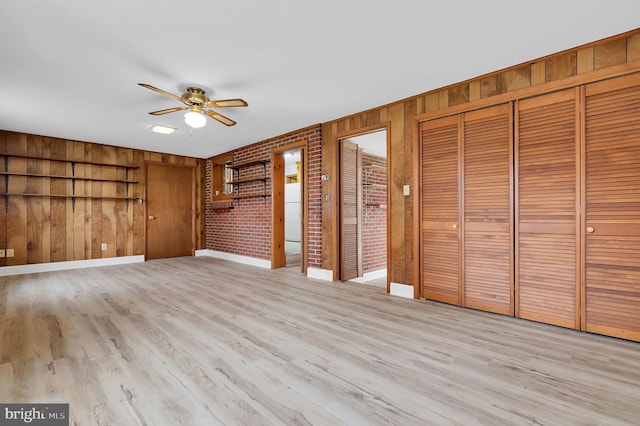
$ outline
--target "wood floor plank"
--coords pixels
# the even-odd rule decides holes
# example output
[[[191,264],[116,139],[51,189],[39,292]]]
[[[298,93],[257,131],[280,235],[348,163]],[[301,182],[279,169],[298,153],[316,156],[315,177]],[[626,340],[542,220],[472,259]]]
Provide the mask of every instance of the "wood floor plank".
[[[632,425],[640,419],[640,344],[433,302],[392,297],[383,288],[353,283],[330,283],[306,278],[295,268],[267,270],[204,257],[188,257],[125,265],[0,278],[0,401],[25,402],[69,402],[72,425],[234,425],[307,424],[316,425],[361,424],[432,425],[451,424],[587,424]]]

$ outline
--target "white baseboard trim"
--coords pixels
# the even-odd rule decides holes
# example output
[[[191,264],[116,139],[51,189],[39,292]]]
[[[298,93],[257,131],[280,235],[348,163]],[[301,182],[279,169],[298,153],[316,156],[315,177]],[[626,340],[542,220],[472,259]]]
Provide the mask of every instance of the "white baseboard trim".
[[[325,270],[320,268],[308,267],[307,270],[307,276],[310,278],[329,281],[333,281],[333,271],[331,270]]]
[[[414,298],[414,286],[410,285],[403,284],[391,282],[390,285],[390,294],[393,295],[408,298]]]
[[[271,261],[269,260],[260,259],[241,255],[213,250],[207,249],[201,250],[196,250],[195,256],[207,256],[216,258],[259,267],[269,269],[271,269]]]
[[[0,276],[6,276],[45,272],[58,271],[91,267],[102,266],[108,266],[144,262],[144,255],[139,255],[135,256],[127,256],[98,259],[56,262],[35,264],[8,266],[0,267]]]
[[[369,281],[387,276],[387,270],[388,269],[384,268],[382,269],[373,271],[365,273],[364,273],[362,277],[359,277],[351,279],[348,281],[355,282],[365,284]]]

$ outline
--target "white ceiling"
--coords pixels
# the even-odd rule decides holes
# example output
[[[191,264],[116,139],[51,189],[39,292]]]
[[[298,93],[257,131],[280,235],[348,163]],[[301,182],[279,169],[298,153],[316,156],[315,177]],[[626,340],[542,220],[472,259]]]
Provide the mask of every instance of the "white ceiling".
[[[96,2],[84,0],[3,0],[0,4],[0,129],[205,158],[297,129],[358,112],[636,28],[640,14],[640,0],[539,0],[534,2],[511,0],[394,0],[329,0],[312,2],[297,0],[250,1],[194,0],[117,0]],[[216,99],[243,97],[250,107],[220,110],[239,124],[228,128],[210,119],[205,127],[188,132],[180,112],[155,118],[147,112],[181,105],[176,101],[137,86],[140,81],[176,94],[195,84]],[[155,134],[147,129],[155,123],[177,127],[179,131],[170,136]]]

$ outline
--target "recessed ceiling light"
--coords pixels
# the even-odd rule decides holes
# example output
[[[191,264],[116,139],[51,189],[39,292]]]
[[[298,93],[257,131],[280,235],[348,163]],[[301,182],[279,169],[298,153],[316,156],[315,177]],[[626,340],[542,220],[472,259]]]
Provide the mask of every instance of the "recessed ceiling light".
[[[156,133],[166,134],[170,134],[174,133],[177,129],[175,128],[156,124],[150,127],[150,130]]]

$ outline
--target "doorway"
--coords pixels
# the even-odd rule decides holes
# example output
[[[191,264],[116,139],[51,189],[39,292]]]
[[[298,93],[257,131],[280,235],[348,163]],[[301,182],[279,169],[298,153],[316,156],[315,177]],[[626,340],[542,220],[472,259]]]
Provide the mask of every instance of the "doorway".
[[[146,210],[147,214],[146,229],[146,249],[145,260],[185,256],[193,256],[195,252],[195,202],[195,168],[191,166],[173,165],[157,163],[146,163]]]
[[[272,268],[289,267],[299,268],[302,273],[306,273],[307,266],[306,245],[308,238],[308,229],[306,216],[308,200],[306,194],[307,146],[308,141],[304,140],[273,149],[272,156]]]
[[[387,218],[387,128],[339,139],[340,151],[340,176],[339,180],[340,212],[340,255],[339,280],[356,282],[387,288],[387,231],[388,227]]]

